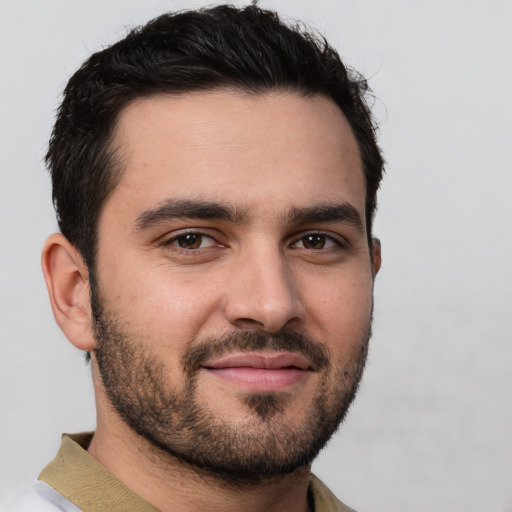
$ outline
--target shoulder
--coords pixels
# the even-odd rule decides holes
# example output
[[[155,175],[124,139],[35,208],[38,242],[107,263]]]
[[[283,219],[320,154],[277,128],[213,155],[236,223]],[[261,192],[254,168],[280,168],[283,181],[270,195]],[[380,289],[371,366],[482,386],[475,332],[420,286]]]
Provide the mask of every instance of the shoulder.
[[[41,481],[37,481],[31,489],[26,492],[17,499],[9,506],[1,510],[0,512],[81,512],[81,510],[70,501],[47,484]]]

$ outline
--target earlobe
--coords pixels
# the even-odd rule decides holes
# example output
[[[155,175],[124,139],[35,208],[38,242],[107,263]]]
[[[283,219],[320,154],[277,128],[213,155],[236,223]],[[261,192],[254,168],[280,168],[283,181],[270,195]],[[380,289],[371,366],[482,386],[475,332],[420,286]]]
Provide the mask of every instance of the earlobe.
[[[58,324],[70,342],[79,349],[89,351],[94,348],[94,338],[92,330],[88,269],[79,252],[62,234],[57,233],[50,236],[45,243],[42,253],[42,267],[54,316]]]
[[[381,250],[381,241],[377,238],[373,237],[372,239],[371,254],[373,274],[375,277],[380,269],[382,261]]]

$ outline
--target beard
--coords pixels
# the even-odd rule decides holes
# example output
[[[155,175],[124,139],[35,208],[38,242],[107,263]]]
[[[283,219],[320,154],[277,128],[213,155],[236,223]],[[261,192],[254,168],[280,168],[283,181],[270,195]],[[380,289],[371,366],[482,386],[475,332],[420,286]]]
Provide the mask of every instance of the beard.
[[[129,329],[120,322],[118,315],[106,313],[93,293],[93,324],[96,341],[95,353],[100,376],[107,396],[117,413],[133,431],[151,444],[160,456],[168,456],[202,475],[211,477],[228,486],[254,485],[268,479],[286,475],[309,465],[328,441],[343,420],[356,394],[365,364],[370,334],[370,319],[365,332],[351,346],[350,358],[341,364],[333,364],[330,352],[324,345],[297,332],[285,331],[270,335],[259,331],[238,331],[219,337],[192,341],[182,359],[183,385],[177,389],[170,386],[166,377],[169,371],[164,361],[151,351],[152,340]],[[301,421],[286,419],[287,406],[298,398],[286,390],[267,393],[246,392],[237,397],[244,417],[242,423],[230,421],[201,402],[201,390],[197,380],[204,361],[212,357],[231,353],[262,350],[296,352],[309,358],[316,373],[317,382],[315,392],[303,403]]]

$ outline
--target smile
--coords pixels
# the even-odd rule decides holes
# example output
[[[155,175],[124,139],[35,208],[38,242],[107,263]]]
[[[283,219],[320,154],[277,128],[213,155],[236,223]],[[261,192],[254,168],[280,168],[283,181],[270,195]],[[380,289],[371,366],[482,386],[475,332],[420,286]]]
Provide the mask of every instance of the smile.
[[[312,370],[310,361],[302,355],[294,353],[247,353],[233,354],[219,359],[208,361],[203,365],[203,369],[213,376],[255,392],[268,392],[284,390],[300,382],[308,376]]]

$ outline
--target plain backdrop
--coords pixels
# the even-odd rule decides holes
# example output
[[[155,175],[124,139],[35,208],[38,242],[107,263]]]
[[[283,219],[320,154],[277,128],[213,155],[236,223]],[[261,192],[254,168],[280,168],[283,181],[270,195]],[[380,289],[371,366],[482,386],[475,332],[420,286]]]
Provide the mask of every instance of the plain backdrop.
[[[360,512],[512,512],[512,3],[508,0],[386,0],[264,0],[259,5],[276,9],[287,17],[300,19],[326,34],[347,61],[367,76],[376,95],[374,109],[381,128],[380,142],[387,158],[387,174],[383,185],[375,230],[383,245],[383,267],[377,280],[374,334],[366,374],[358,397],[344,425],[314,465],[314,470],[342,500]],[[0,505],[5,504],[30,485],[58,449],[61,433],[94,429],[95,415],[90,372],[82,354],[70,346],[53,321],[40,269],[39,256],[44,238],[56,229],[43,159],[59,95],[69,77],[90,53],[121,38],[127,29],[167,10],[203,5],[198,2],[151,0],[140,1],[0,0]]]

